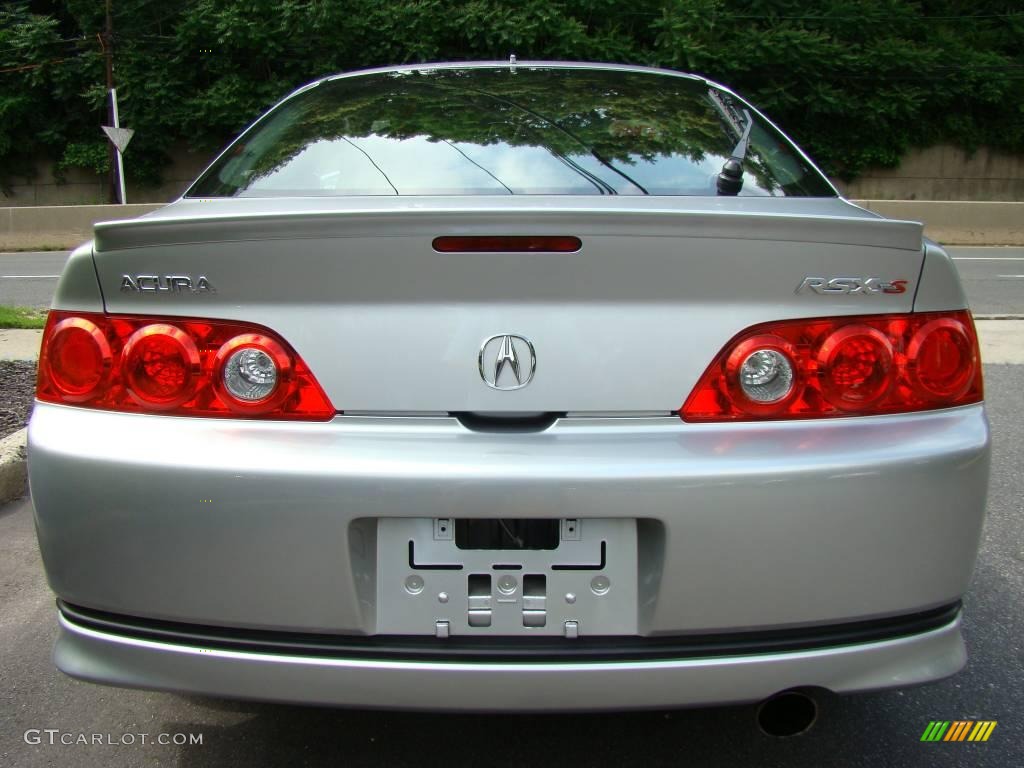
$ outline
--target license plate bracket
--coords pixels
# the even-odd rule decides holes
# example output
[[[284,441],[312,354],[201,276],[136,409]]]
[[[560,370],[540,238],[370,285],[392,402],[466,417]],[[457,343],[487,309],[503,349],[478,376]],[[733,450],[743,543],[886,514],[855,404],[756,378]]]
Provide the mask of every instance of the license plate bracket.
[[[637,634],[637,530],[635,519],[604,518],[557,520],[532,542],[551,544],[551,531],[557,531],[557,544],[549,548],[460,548],[472,539],[457,536],[458,520],[424,518],[387,518],[378,520],[377,545],[377,630],[379,634],[455,636],[600,636]],[[484,546],[509,541],[504,533],[499,539],[477,538]]]

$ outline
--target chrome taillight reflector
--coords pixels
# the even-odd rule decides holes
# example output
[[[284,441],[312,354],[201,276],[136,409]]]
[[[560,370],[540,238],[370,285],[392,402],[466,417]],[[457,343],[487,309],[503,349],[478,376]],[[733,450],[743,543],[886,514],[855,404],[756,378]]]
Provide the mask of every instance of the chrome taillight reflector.
[[[684,421],[700,422],[837,417],[918,411],[974,403],[983,399],[982,371],[977,338],[970,312],[964,311],[881,315],[785,321],[763,324],[744,331],[731,341],[705,372],[679,412]]]
[[[66,403],[107,410],[215,417],[253,417],[270,419],[327,420],[337,412],[301,358],[281,339],[263,327],[229,321],[144,317],[51,311],[43,337],[37,385],[37,398],[45,402]]]

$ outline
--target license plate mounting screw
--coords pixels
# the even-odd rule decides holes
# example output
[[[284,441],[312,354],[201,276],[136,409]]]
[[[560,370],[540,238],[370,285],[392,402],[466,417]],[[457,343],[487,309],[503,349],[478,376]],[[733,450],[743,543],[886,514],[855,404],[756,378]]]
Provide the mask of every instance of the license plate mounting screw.
[[[454,532],[451,518],[439,518],[434,520],[434,540],[452,540],[454,536]]]

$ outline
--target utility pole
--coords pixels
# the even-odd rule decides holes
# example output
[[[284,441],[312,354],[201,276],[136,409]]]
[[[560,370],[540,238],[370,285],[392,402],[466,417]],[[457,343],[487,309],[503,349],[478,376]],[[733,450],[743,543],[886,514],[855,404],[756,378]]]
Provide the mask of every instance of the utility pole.
[[[106,12],[104,38],[104,45],[106,76],[106,89],[108,96],[114,88],[113,67],[113,39],[112,0],[105,0],[105,7]],[[110,203],[117,203],[119,183],[115,177],[117,160],[115,148],[111,142],[109,149],[109,164],[110,170],[108,195]],[[108,107],[108,124],[117,126],[113,98],[111,98]]]

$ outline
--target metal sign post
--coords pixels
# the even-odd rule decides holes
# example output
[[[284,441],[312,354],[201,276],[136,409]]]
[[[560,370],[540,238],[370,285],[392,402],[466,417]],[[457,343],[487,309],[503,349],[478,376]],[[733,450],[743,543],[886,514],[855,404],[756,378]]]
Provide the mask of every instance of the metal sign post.
[[[126,204],[126,196],[123,166],[123,153],[135,132],[131,129],[120,127],[119,122],[118,106],[116,88],[112,88],[110,92],[112,103],[113,126],[102,126],[103,130],[116,148],[117,168],[120,192],[120,204]]]

